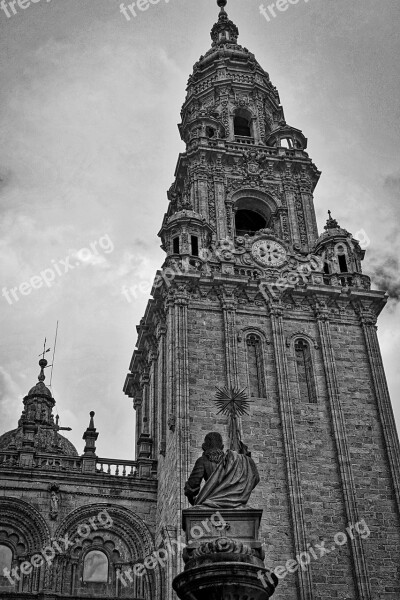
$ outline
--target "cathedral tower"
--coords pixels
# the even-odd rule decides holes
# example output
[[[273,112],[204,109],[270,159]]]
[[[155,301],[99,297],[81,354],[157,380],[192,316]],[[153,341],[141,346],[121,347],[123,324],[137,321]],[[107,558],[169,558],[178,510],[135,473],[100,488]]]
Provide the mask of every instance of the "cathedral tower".
[[[359,242],[330,215],[322,235],[318,235],[313,196],[320,174],[307,153],[307,140],[301,131],[286,123],[278,92],[251,52],[238,43],[239,30],[225,12],[226,0],[219,0],[220,13],[211,33],[212,47],[195,65],[189,80],[179,130],[187,150],[179,156],[175,180],[168,193],[169,205],[159,233],[167,259],[157,275],[146,312],[138,328],[138,338],[124,390],[133,399],[137,417],[138,461],[141,469],[158,474],[157,544],[181,534],[180,514],[187,505],[182,489],[207,431],[226,431],[226,421],[214,413],[215,386],[240,386],[253,400],[250,415],[242,420],[243,439],[250,445],[262,479],[252,497],[252,506],[264,509],[262,533],[268,568],[277,568],[281,581],[275,596],[278,600],[373,600],[394,600],[400,597],[399,549],[400,545],[400,460],[399,445],[376,332],[377,318],[388,298],[384,292],[372,291],[370,278],[361,272],[364,252]],[[181,567],[171,562],[165,572],[165,600],[172,599],[171,581]]]

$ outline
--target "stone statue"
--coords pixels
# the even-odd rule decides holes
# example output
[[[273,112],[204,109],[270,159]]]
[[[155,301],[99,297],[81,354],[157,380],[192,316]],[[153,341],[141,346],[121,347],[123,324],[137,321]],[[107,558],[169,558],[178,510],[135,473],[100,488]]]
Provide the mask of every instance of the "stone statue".
[[[56,520],[58,516],[60,503],[59,486],[56,484],[52,484],[49,486],[50,498],[50,517],[52,520]]]
[[[245,507],[253,490],[260,480],[257,468],[246,445],[241,440],[240,431],[238,421],[238,415],[245,414],[249,402],[243,391],[220,389],[219,402],[222,411],[229,416],[229,434],[230,448],[225,453],[221,435],[215,431],[206,435],[203,445],[203,454],[196,462],[192,472],[185,486],[185,494],[192,506],[208,508],[225,509]],[[201,484],[204,479],[205,483],[201,489]]]

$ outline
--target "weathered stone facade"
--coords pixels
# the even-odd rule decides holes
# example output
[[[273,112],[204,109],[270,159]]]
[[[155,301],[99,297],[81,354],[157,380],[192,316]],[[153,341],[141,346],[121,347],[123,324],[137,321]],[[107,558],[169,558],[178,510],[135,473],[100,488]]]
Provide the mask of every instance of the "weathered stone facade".
[[[39,380],[24,399],[24,409],[17,429],[0,436],[0,598],[62,598],[125,597],[149,600],[156,597],[160,587],[160,574],[157,568],[141,577],[128,578],[124,574],[153,553],[154,547],[157,483],[153,474],[148,472],[148,460],[129,461],[101,458],[96,455],[95,443],[99,433],[95,429],[92,412],[89,426],[83,436],[86,443],[84,453],[80,457],[72,444],[59,433],[58,418],[54,419],[53,410],[55,403],[50,391],[44,384],[45,360],[41,360],[41,372]]]
[[[396,600],[400,597],[400,460],[399,445],[376,333],[376,321],[387,300],[385,293],[371,290],[370,281],[360,266],[365,253],[358,242],[330,216],[323,234],[319,237],[312,196],[320,175],[306,152],[307,141],[300,131],[286,124],[278,93],[252,54],[237,44],[238,31],[223,9],[212,32],[213,48],[196,63],[182,111],[181,135],[187,151],[179,157],[175,181],[168,194],[170,202],[160,233],[167,259],[157,276],[148,307],[138,329],[138,341],[124,389],[135,402],[139,451],[146,441],[145,456],[158,462],[158,495],[155,544],[181,533],[181,511],[188,506],[182,490],[206,432],[217,430],[227,433],[225,419],[214,414],[215,386],[245,386],[253,400],[250,415],[242,420],[243,440],[250,445],[262,478],[250,504],[264,510],[261,536],[265,544],[267,566],[274,569],[310,549],[310,565],[285,574],[276,593],[277,600],[375,599]],[[170,582],[183,565],[173,560],[166,571],[165,600],[174,598]],[[322,557],[314,549],[325,540],[327,552]],[[363,521],[358,531],[350,528]]]

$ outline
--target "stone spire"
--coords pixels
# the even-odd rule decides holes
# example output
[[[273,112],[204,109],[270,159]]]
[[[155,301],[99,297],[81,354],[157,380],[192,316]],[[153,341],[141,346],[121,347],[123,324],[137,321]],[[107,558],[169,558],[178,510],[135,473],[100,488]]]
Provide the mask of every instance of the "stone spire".
[[[327,221],[326,226],[324,227],[327,231],[331,229],[339,229],[340,227],[337,220],[332,218],[332,214],[330,210],[328,212],[329,217]]]
[[[86,443],[85,442],[84,454],[86,455],[95,456],[96,447],[95,444],[99,434],[96,430],[94,423],[95,412],[91,410],[90,415],[90,421],[88,427],[83,435],[83,439]]]
[[[227,5],[227,0],[217,0],[217,4],[221,9],[219,15],[218,22],[213,27],[211,33],[211,37],[213,41],[213,46],[228,44],[236,44],[238,39],[239,33],[238,27],[233,22],[229,20],[228,16],[225,10],[225,6]]]

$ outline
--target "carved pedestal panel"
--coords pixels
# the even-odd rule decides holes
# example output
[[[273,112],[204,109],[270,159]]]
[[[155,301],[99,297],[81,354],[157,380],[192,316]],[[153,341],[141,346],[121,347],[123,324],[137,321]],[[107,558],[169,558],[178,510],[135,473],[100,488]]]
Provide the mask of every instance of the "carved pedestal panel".
[[[193,508],[183,511],[183,527],[186,533],[187,546],[183,554],[186,569],[173,582],[174,589],[181,600],[266,600],[273,595],[278,581],[275,575],[265,569],[263,560],[264,555],[261,543],[257,540],[262,511],[250,509],[217,511]]]

